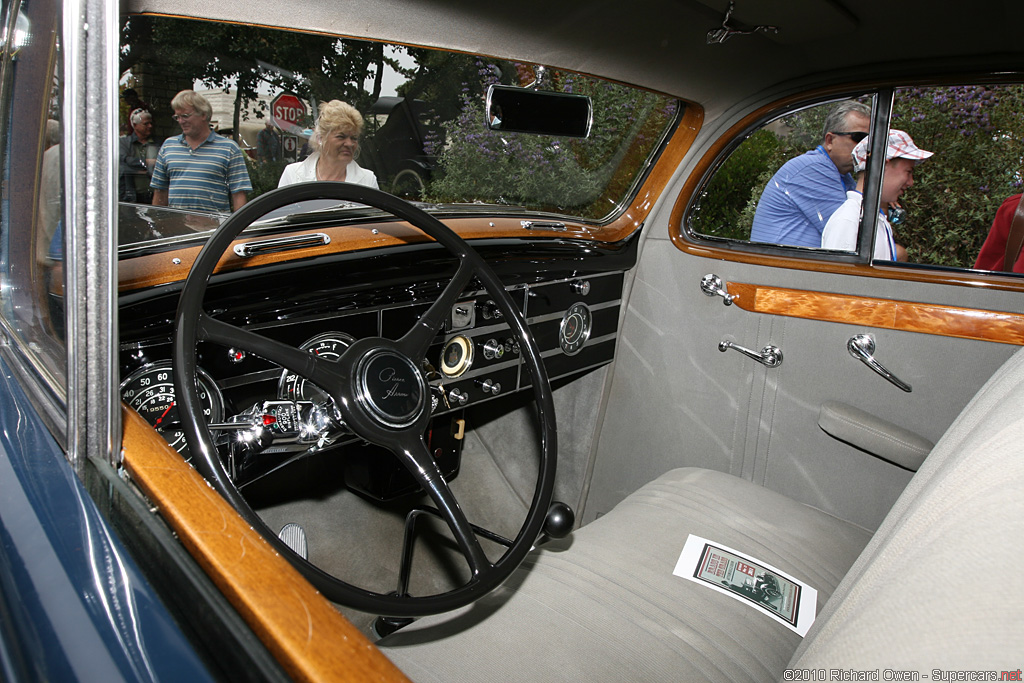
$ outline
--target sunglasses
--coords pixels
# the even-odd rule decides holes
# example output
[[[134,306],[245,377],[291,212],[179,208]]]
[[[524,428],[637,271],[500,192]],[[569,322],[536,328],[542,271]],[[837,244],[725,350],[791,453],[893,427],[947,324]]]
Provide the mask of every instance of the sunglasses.
[[[849,132],[829,131],[834,135],[845,136],[849,136],[856,144],[863,140],[868,136],[868,133],[859,131],[853,132]]]

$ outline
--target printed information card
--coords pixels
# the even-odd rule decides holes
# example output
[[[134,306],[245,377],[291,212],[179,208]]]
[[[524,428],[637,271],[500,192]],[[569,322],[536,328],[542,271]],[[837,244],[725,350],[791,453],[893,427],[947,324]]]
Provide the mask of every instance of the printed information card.
[[[691,534],[687,539],[673,574],[701,584],[747,604],[780,622],[804,637],[815,618],[817,590],[771,566],[729,548]]]

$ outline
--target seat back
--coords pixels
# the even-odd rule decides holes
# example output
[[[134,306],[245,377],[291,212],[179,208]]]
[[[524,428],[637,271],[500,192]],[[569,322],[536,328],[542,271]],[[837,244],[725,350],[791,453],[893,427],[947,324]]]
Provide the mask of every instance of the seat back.
[[[800,669],[914,670],[931,675],[933,670],[976,670],[1017,672],[1024,652],[1024,352],[1016,352],[984,386],[940,440],[823,609],[807,637],[794,654],[789,667]]]

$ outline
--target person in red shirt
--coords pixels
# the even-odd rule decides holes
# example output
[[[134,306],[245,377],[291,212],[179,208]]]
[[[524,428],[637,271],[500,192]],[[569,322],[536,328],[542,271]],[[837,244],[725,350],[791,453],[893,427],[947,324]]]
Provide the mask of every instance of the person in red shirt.
[[[1003,267],[1007,241],[1014,216],[1021,202],[1022,194],[1016,194],[1006,199],[997,211],[988,235],[980,251],[974,266],[975,269],[1001,271]],[[1019,273],[1024,273],[1024,257],[1019,253],[1013,263],[1012,272]]]

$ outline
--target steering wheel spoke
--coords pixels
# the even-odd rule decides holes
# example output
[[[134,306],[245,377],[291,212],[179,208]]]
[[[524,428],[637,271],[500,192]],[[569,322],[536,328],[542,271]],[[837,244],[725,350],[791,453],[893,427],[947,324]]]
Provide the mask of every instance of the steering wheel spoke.
[[[216,319],[200,310],[196,328],[197,340],[208,341],[243,349],[293,372],[321,387],[336,386],[340,381],[333,363],[294,347]]]
[[[468,563],[474,577],[493,566],[485,554],[473,529],[465,514],[451,490],[421,436],[407,434],[393,447],[395,455],[400,459],[431,498],[449,527],[461,551]]]
[[[398,347],[413,359],[425,357],[429,346],[438,333],[475,273],[475,268],[465,260],[462,260],[455,274],[440,296],[419,319],[415,325],[398,341]]]

